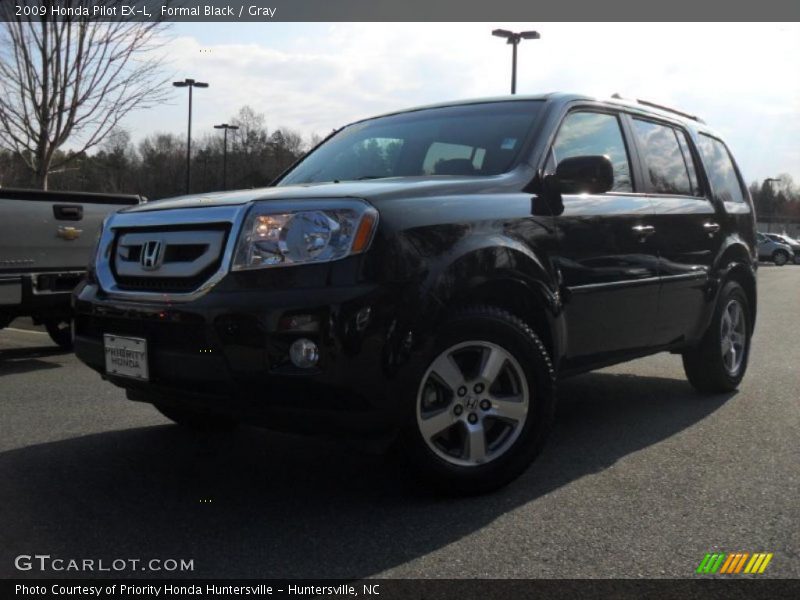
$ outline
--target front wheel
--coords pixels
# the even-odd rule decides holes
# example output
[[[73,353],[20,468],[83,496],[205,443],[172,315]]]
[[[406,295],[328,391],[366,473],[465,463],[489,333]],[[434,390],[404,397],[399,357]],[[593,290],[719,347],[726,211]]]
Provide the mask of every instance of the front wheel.
[[[748,362],[752,330],[748,299],[742,287],[736,281],[729,281],[724,286],[720,293],[714,315],[708,330],[699,344],[683,353],[683,363],[685,372],[689,381],[697,390],[707,393],[723,393],[735,390],[744,376]]]
[[[45,327],[53,342],[55,343],[64,350],[72,350],[73,346],[71,327],[71,322],[68,320],[49,320],[44,322]]]
[[[519,476],[540,452],[552,422],[555,392],[554,375],[549,356],[539,337],[519,318],[503,310],[492,307],[474,307],[455,313],[440,329],[432,349],[415,378],[416,388],[408,403],[414,407],[409,413],[403,448],[423,476],[434,485],[447,492],[465,494],[483,493],[499,488]]]
[[[784,266],[788,262],[789,258],[788,254],[786,252],[781,250],[776,250],[773,254],[772,258],[775,265],[778,266]]]

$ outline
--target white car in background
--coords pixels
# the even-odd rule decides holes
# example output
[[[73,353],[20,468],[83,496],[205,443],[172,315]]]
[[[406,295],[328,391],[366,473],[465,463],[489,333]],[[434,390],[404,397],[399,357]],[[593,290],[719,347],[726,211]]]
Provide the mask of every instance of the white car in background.
[[[791,246],[786,243],[776,241],[769,236],[769,234],[758,232],[757,237],[759,260],[763,261],[772,262],[777,266],[782,266],[789,262],[795,262],[795,253]]]
[[[787,245],[794,251],[794,260],[796,264],[800,264],[800,240],[792,238],[786,234],[767,233],[766,235],[774,241],[780,243]]]

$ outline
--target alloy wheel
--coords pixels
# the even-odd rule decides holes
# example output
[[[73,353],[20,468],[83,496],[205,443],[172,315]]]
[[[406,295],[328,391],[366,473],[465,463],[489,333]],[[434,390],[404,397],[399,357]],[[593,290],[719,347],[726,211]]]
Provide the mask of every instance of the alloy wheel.
[[[429,448],[438,456],[449,463],[460,466],[476,466],[495,460],[507,452],[518,438],[525,424],[530,404],[530,393],[524,373],[519,363],[510,352],[498,345],[487,341],[468,341],[451,346],[434,359],[422,379],[417,397],[416,412],[419,431]]]
[[[721,321],[721,349],[723,364],[728,374],[732,376],[737,375],[744,359],[746,340],[746,325],[742,305],[737,299],[731,299],[724,308]]]

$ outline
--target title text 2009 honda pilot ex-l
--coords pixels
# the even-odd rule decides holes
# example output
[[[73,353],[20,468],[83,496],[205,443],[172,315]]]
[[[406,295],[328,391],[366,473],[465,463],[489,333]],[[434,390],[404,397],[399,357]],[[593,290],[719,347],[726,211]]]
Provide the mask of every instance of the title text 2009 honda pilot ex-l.
[[[662,351],[682,354],[687,377],[697,390],[708,393],[733,391],[745,373],[756,311],[754,211],[741,175],[725,143],[697,118],[647,103],[557,94],[460,102],[405,111],[356,122],[333,134],[267,188],[169,199],[120,210],[106,221],[88,279],[75,291],[75,347],[79,358],[126,391],[129,399],[149,402],[180,425],[213,430],[243,421],[273,428],[390,440],[432,482],[463,493],[491,490],[517,477],[540,451],[554,415],[555,379]]]

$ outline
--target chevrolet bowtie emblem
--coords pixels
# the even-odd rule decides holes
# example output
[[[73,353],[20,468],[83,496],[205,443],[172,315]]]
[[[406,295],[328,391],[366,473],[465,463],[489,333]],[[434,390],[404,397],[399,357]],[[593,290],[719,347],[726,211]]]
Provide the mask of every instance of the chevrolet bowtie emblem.
[[[59,226],[57,232],[57,236],[63,239],[68,241],[72,241],[77,239],[82,235],[83,230],[74,227],[68,226]]]

